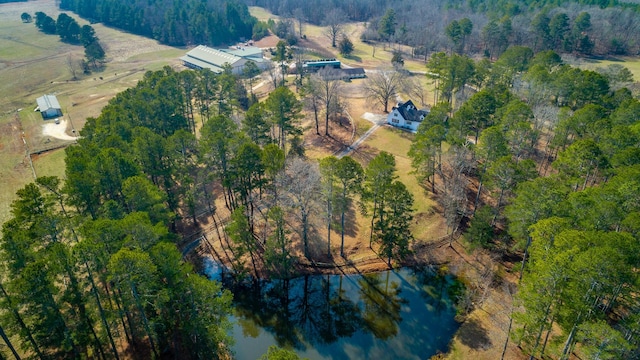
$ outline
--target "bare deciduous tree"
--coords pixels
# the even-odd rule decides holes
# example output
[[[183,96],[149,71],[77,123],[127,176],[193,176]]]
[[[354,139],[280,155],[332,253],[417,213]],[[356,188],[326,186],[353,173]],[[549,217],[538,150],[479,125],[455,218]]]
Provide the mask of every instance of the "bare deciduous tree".
[[[332,47],[336,47],[337,38],[342,32],[346,18],[343,13],[340,9],[334,8],[326,14],[324,21],[324,25],[328,28],[324,31],[325,36],[331,41]]]
[[[453,240],[453,236],[459,227],[460,221],[466,212],[467,204],[467,197],[466,192],[468,180],[465,174],[472,168],[471,153],[470,147],[466,144],[451,146],[446,157],[444,164],[437,170],[442,178],[442,191],[440,199],[446,221],[448,231],[451,235],[451,240],[450,245]]]
[[[314,115],[316,132],[317,135],[320,135],[319,128],[319,122],[318,115],[320,111],[321,103],[321,89],[318,88],[320,83],[313,78],[315,77],[309,77],[307,82],[304,87],[304,94],[303,96],[305,107],[308,110],[313,111]]]
[[[325,135],[329,136],[329,119],[331,115],[337,113],[340,109],[340,96],[342,72],[338,69],[329,68],[325,68],[318,71],[318,73],[313,76],[311,81],[316,82],[317,85],[312,87],[314,89],[319,92],[319,98],[325,110]]]
[[[73,81],[78,79],[78,73],[82,71],[82,65],[81,60],[78,59],[74,57],[70,54],[68,54],[66,58],[66,62],[65,63],[72,76]]]
[[[394,70],[378,70],[368,74],[364,84],[364,89],[368,98],[378,103],[384,107],[384,112],[388,113],[388,104],[390,100],[393,101],[395,97],[401,89],[404,78],[402,74]]]
[[[295,73],[296,77],[295,82],[296,88],[296,92],[298,92],[300,87],[304,84],[302,84],[304,73],[303,63],[307,52],[305,48],[297,46],[291,46],[290,52],[293,56],[293,61],[295,65]]]
[[[303,10],[300,8],[296,8],[293,12],[292,14],[296,21],[298,26],[299,33],[299,37],[302,38],[303,36],[303,27],[305,20],[306,22],[306,17],[304,14]]]
[[[403,86],[403,91],[411,97],[419,100],[422,107],[426,106],[427,93],[424,82],[414,77],[410,77],[412,78],[407,78],[402,82]]]
[[[318,210],[321,178],[317,162],[310,162],[298,157],[294,157],[287,165],[286,170],[281,178],[282,184],[284,190],[282,203],[288,207],[294,209],[293,213],[300,223],[298,227],[303,244],[304,254],[308,258],[309,236],[312,226],[312,214]]]
[[[282,77],[280,75],[280,67],[275,65],[277,64],[272,62],[268,62],[265,68],[265,73],[269,82],[273,87],[273,90],[277,88]]]

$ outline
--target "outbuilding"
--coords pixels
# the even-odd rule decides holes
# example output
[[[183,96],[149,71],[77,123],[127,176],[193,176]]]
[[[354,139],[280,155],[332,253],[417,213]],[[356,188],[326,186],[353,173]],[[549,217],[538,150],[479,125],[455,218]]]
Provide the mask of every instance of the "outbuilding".
[[[48,94],[38,98],[37,99],[38,110],[40,111],[44,119],[47,119],[55,117],[62,116],[62,112],[61,107],[55,95]]]
[[[344,73],[344,78],[345,80],[358,79],[365,78],[366,76],[365,70],[362,68],[344,68],[346,69],[342,69],[343,75]]]
[[[186,55],[180,58],[187,67],[195,69],[203,69],[207,68],[216,73],[221,73],[226,65],[229,65],[234,74],[242,74],[245,64],[249,61],[253,61],[261,69],[265,69],[269,61],[262,57],[262,49],[255,47],[237,47],[233,49],[216,49],[208,47],[204,45],[200,45],[186,53]]]
[[[198,69],[202,69],[207,68],[216,73],[222,73],[224,66],[228,64],[231,68],[234,74],[240,74],[247,60],[237,56],[212,48],[202,45],[201,45],[189,51],[185,56],[180,58],[187,67]]]

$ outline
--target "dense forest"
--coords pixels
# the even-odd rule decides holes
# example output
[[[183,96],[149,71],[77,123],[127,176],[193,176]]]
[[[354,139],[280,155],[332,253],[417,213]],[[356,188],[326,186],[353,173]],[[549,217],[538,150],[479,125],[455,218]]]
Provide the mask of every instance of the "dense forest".
[[[149,1],[102,0],[60,0],[60,9],[73,11],[82,17],[131,32],[156,39],[165,44],[179,46],[201,44],[212,45],[229,44],[244,39],[250,39],[256,19],[249,15],[247,6],[234,0],[182,1],[157,0]]]
[[[457,50],[468,54],[481,55],[495,59],[510,45],[526,46],[538,51],[549,49],[562,53],[574,53],[580,55],[636,55],[640,50],[640,19],[637,5],[612,1],[467,1],[366,1],[362,0],[338,1],[292,1],[252,0],[249,4],[265,7],[281,17],[306,21],[321,25],[329,25],[345,21],[366,21],[368,29],[362,36],[363,40],[405,44],[413,47],[413,56],[422,56],[426,59],[433,52],[460,47],[459,38],[464,38],[465,44]],[[467,24],[467,33],[461,33],[457,22],[464,19]],[[332,9],[319,13],[318,8]]]
[[[496,254],[523,251],[522,265],[514,268],[520,279],[517,293],[512,338],[532,357],[569,358],[579,341],[586,358],[638,358],[638,258],[640,202],[640,103],[625,86],[632,83],[632,75],[620,65],[594,71],[578,69],[563,63],[559,55],[552,51],[533,52],[530,48],[510,47],[494,64],[455,54],[435,53],[426,66],[438,81],[436,89],[441,100],[420,125],[409,155],[418,174],[439,200],[449,227],[457,227],[471,219],[464,231],[468,246],[488,249]]]
[[[437,1],[422,2],[377,0],[373,1],[356,0],[342,1],[287,1],[253,0],[246,3],[265,7],[281,17],[323,25],[330,25],[348,21],[364,21],[369,29],[361,36],[363,40],[406,44],[413,48],[413,55],[427,57],[431,52],[455,48],[460,52],[483,55],[495,59],[510,45],[526,46],[538,51],[549,49],[562,53],[572,53],[580,55],[633,55],[640,52],[640,24],[637,5],[614,1],[535,1],[491,1],[487,2]],[[156,39],[166,44],[179,46],[199,44],[220,45],[264,35],[267,26],[250,16],[246,4],[235,1],[210,0],[206,2],[192,1],[188,2],[99,0],[86,1],[74,0],[61,0],[61,9],[74,11],[85,18]],[[467,34],[461,31],[458,23],[465,20]],[[465,38],[464,44],[460,44],[459,37]],[[323,8],[331,11],[316,11]]]

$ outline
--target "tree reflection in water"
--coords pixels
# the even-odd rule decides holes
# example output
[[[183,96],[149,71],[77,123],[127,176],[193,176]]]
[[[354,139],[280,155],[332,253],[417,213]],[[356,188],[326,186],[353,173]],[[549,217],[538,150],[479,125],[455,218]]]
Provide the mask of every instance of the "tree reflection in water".
[[[386,340],[396,335],[398,331],[398,324],[402,319],[400,314],[401,306],[403,301],[400,297],[400,289],[398,283],[389,281],[389,276],[390,272],[386,272],[386,278],[383,282],[381,274],[368,274],[357,280],[360,287],[360,299],[364,302],[363,317],[364,323],[368,331],[372,333],[379,339]]]
[[[234,292],[236,352],[239,358],[259,357],[271,345],[294,349],[304,357],[334,359],[369,358],[388,355],[403,358],[427,358],[445,349],[458,326],[454,319],[455,313],[450,292],[452,281],[435,273],[428,273],[404,269],[399,271],[378,273],[360,276],[308,275],[290,280],[254,281],[250,280],[236,281],[227,276],[223,280],[225,287]]]

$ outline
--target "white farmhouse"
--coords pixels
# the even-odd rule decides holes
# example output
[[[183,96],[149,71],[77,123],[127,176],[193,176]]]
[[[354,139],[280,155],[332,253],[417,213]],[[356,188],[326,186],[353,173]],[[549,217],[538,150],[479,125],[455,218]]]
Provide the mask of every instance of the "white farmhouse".
[[[398,103],[398,105],[393,107],[387,118],[387,123],[393,126],[410,130],[414,132],[416,131],[419,125],[424,119],[429,112],[426,110],[418,110],[410,99],[406,103]]]

